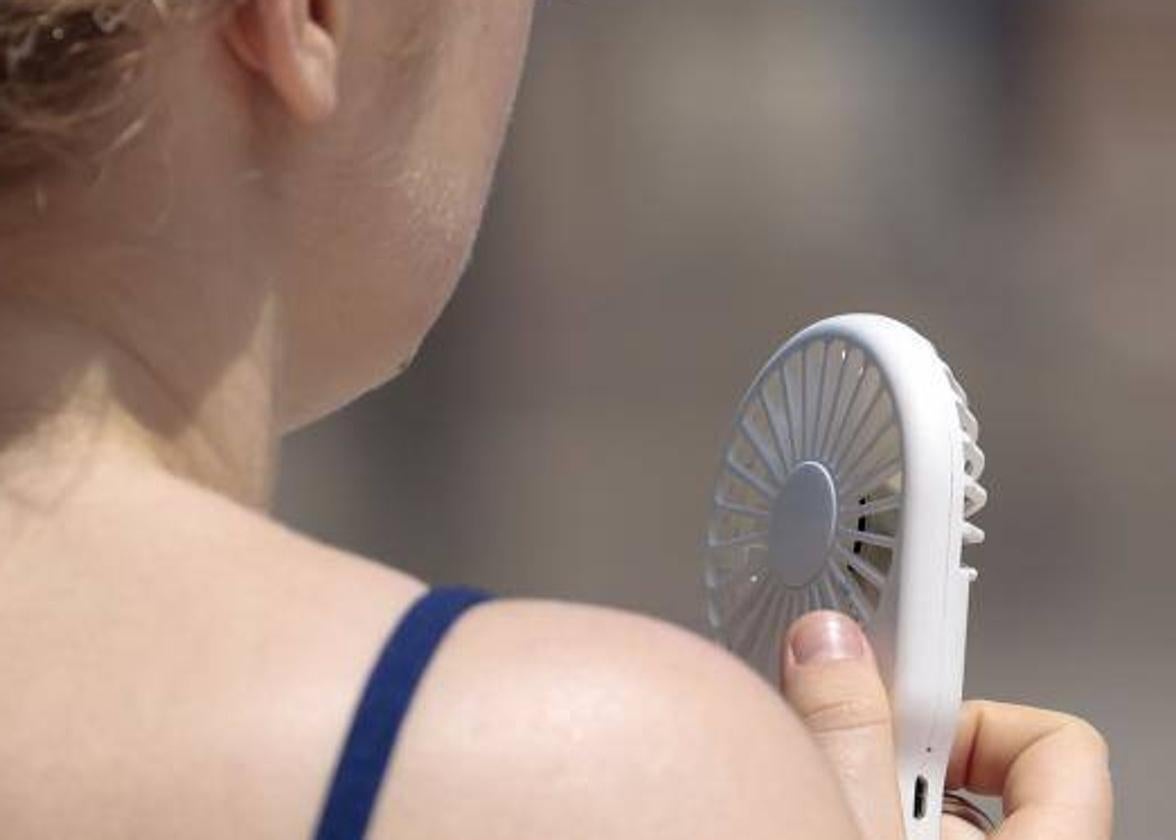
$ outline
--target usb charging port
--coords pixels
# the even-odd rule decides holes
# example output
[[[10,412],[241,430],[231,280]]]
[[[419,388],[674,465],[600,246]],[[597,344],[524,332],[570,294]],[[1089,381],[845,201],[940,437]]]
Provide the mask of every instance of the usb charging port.
[[[926,816],[928,785],[926,778],[922,776],[918,776],[915,783],[913,810],[915,819],[921,820]]]

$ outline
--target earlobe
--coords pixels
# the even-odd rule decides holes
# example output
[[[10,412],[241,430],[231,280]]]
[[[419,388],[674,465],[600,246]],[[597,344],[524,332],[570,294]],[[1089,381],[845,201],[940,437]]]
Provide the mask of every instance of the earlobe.
[[[265,77],[276,94],[296,118],[309,122],[318,122],[330,116],[337,104],[339,43],[337,28],[334,24],[342,16],[335,6],[340,0],[244,0],[227,25],[225,36],[234,54],[248,69]]]

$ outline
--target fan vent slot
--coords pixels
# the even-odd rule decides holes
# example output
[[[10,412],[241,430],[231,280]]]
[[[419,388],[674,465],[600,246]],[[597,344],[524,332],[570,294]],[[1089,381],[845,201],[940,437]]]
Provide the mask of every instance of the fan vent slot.
[[[987,503],[988,495],[979,482],[985,468],[985,456],[978,443],[980,429],[978,420],[970,408],[967,394],[946,363],[944,368],[947,379],[955,395],[956,409],[963,438],[962,448],[963,452],[964,491],[963,511],[964,519],[968,520],[979,512]],[[966,544],[972,544],[984,541],[984,535],[982,530],[965,521],[963,529],[963,539]]]

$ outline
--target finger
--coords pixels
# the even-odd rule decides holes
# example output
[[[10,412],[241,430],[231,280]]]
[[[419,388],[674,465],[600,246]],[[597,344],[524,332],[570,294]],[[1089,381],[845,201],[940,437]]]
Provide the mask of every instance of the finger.
[[[902,840],[903,830],[888,699],[869,644],[855,622],[837,612],[815,612],[802,617],[787,632],[781,655],[782,686],[785,696],[832,763],[865,840]]]
[[[968,822],[957,817],[949,815],[943,817],[941,824],[941,840],[986,840],[987,836],[982,830]]]
[[[971,702],[964,704],[948,771],[948,787],[962,787],[981,794],[1002,794],[1006,818],[996,835],[997,840],[1110,840],[1112,828],[1113,799],[1106,742],[1094,728],[1079,718],[1051,711],[987,702]]]

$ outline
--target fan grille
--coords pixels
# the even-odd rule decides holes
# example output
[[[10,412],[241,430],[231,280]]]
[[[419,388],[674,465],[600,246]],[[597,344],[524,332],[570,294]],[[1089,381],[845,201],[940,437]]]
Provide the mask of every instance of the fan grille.
[[[775,672],[778,634],[799,615],[815,609],[836,609],[867,624],[880,603],[900,537],[898,523],[903,484],[901,434],[891,394],[879,369],[861,349],[842,340],[816,339],[773,360],[755,381],[741,406],[716,485],[706,543],[705,574],[709,625],[720,640],[765,672]],[[803,518],[793,513],[799,495],[806,506]],[[828,502],[819,499],[822,479],[829,484]]]

